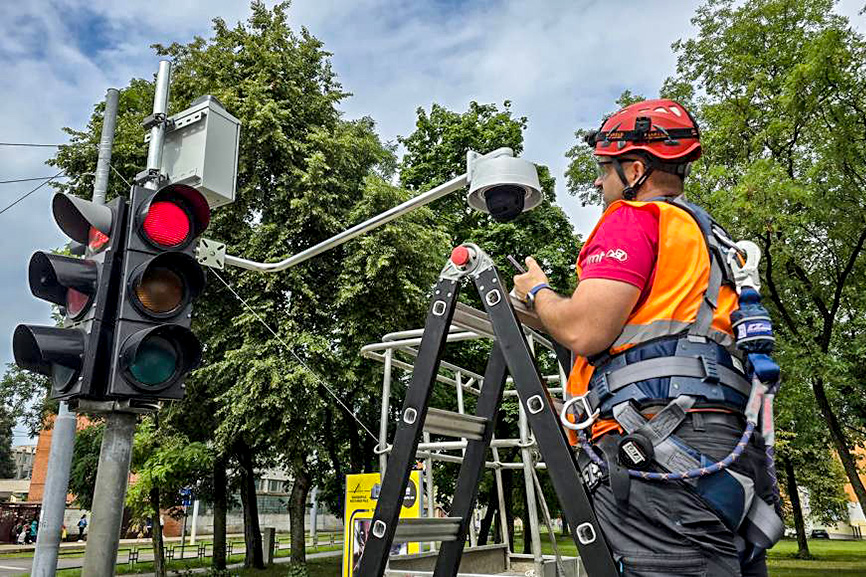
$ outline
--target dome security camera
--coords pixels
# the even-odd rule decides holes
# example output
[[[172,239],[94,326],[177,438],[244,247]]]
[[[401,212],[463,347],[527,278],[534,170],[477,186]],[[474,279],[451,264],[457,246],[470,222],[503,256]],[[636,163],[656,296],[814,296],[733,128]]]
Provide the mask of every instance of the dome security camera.
[[[482,157],[476,153],[470,153],[467,158],[468,170],[470,177],[470,189],[466,201],[472,208],[490,214],[493,219],[499,222],[509,222],[524,212],[535,208],[542,200],[540,185],[535,165],[525,160],[514,157],[511,149],[501,149]]]

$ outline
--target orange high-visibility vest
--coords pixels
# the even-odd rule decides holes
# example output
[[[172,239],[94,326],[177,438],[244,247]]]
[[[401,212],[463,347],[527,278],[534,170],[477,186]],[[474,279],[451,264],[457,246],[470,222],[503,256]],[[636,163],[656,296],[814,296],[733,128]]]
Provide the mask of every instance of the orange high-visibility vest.
[[[594,236],[606,219],[625,206],[656,213],[659,221],[658,250],[652,285],[648,296],[629,316],[623,329],[607,352],[614,355],[635,346],[660,337],[678,335],[688,330],[696,318],[709,282],[711,262],[706,240],[696,220],[684,209],[667,202],[616,201],[609,206],[584,244],[576,269],[579,280],[582,271],[579,264],[585,250],[590,246]],[[722,284],[710,331],[704,336],[724,346],[732,346],[733,336],[729,315],[738,307],[738,296],[734,288]],[[586,393],[595,368],[585,357],[577,357],[565,389],[570,397]],[[613,419],[602,419],[593,424],[592,433],[593,438],[619,427]]]

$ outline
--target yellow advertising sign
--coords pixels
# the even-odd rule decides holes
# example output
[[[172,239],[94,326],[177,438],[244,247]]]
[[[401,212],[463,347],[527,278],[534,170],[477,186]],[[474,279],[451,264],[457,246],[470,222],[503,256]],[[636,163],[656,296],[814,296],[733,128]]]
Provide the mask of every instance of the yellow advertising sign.
[[[370,473],[368,474],[351,474],[346,476],[345,520],[343,563],[342,577],[355,577],[359,561],[369,534],[381,486],[380,473]],[[400,518],[419,518],[421,509],[420,472],[412,470],[400,514]],[[391,554],[407,554],[420,552],[419,543],[392,544]]]

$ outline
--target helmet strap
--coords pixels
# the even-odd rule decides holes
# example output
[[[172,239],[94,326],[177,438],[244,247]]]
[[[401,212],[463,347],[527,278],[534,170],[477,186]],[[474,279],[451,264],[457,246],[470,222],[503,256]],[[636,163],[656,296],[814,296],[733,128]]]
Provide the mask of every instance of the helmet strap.
[[[619,177],[624,186],[622,193],[624,201],[632,201],[636,198],[638,189],[644,184],[651,174],[653,170],[653,166],[648,162],[644,162],[646,168],[644,173],[632,184],[629,183],[621,163],[616,157],[612,159],[614,169]]]

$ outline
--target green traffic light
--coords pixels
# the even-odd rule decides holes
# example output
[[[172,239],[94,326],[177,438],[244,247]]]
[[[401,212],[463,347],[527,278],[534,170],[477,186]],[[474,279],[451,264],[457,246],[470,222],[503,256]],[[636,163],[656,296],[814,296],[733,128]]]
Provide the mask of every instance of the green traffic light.
[[[148,386],[158,386],[169,380],[176,372],[178,360],[178,354],[171,342],[161,337],[151,337],[142,342],[138,348],[134,359],[129,368],[133,376],[142,384]]]

